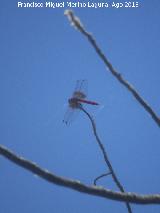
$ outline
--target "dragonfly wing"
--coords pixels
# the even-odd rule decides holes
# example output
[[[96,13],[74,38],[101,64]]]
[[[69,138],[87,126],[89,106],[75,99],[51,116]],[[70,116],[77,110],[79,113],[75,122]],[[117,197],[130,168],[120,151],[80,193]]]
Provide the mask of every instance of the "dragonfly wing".
[[[75,89],[72,96],[75,98],[82,98],[80,99],[86,98],[87,94],[87,90],[88,84],[87,80],[77,80]]]
[[[64,116],[63,122],[67,125],[70,125],[75,119],[78,115],[80,111],[80,109],[76,108],[72,109],[74,108],[69,107],[68,108]]]
[[[63,122],[67,124],[73,123],[72,122],[75,118],[79,114],[80,110],[78,107],[79,102],[75,99],[85,99],[87,94],[87,80],[77,80],[75,89],[73,93],[72,98],[69,99],[69,106],[67,111],[64,116]]]

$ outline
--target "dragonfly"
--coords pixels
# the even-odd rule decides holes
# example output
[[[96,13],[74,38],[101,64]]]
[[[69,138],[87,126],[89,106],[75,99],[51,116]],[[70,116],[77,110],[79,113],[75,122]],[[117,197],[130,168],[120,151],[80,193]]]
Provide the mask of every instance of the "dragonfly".
[[[68,109],[64,117],[63,123],[70,124],[77,113],[80,111],[83,104],[96,105],[94,106],[99,105],[99,103],[87,99],[87,80],[77,80],[76,85],[71,97],[68,100]]]

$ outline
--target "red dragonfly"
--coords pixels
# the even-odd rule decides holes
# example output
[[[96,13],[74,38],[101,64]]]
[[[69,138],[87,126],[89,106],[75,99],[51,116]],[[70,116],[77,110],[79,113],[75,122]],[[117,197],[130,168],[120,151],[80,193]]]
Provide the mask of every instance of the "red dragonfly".
[[[75,114],[80,111],[80,106],[81,108],[82,104],[99,105],[97,102],[88,100],[86,99],[87,97],[86,91],[87,89],[87,81],[85,80],[77,80],[75,89],[73,93],[71,98],[68,99],[69,108],[68,109],[64,117],[63,123],[64,121],[67,125],[68,124],[72,121]]]

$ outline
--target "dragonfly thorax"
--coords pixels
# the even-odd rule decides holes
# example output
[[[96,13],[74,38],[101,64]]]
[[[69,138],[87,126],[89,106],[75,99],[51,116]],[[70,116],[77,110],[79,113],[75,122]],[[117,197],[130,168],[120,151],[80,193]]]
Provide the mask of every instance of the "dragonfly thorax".
[[[71,98],[67,101],[69,102],[69,106],[72,108],[80,108],[81,104],[80,102],[79,104],[79,100],[76,98]]]

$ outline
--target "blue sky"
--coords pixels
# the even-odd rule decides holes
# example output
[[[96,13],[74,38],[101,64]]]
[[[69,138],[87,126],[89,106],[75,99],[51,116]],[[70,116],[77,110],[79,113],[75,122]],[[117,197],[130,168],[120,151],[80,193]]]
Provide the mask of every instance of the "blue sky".
[[[0,65],[0,96],[1,100],[0,111],[0,123],[1,129],[0,140],[2,144],[20,155],[61,176],[77,179],[87,184],[92,184],[94,178],[107,170],[99,149],[93,136],[91,126],[85,115],[81,112],[69,127],[62,123],[63,117],[67,108],[67,101],[72,93],[77,79],[88,79],[88,96],[91,100],[95,100],[104,106],[103,108],[85,107],[95,118],[99,135],[106,149],[113,166],[126,191],[149,194],[150,193],[160,193],[159,181],[160,177],[159,167],[160,155],[160,130],[156,124],[125,88],[118,83],[108,71],[91,46],[83,36],[69,25],[68,21],[64,15],[64,8],[54,9],[48,8],[17,8],[17,0],[7,1],[1,0],[0,17],[1,32],[0,37],[1,46],[0,51],[1,56]],[[139,8],[130,8],[116,9],[110,8],[98,9],[74,8],[75,12],[81,19],[86,29],[93,34],[102,49],[114,66],[138,91],[160,116],[160,73],[159,69],[160,41],[160,28],[159,24],[160,16],[160,2],[156,0],[139,1]],[[4,213],[31,212],[48,213],[52,212],[61,213],[75,213],[92,211],[93,213],[116,212],[120,213],[127,212],[125,205],[122,203],[82,194],[69,189],[50,184],[1,157],[0,194],[1,201],[0,212]],[[151,205],[147,206],[132,205],[134,213],[160,213],[160,206]],[[101,180],[98,184],[110,189],[118,190],[109,176]]]

